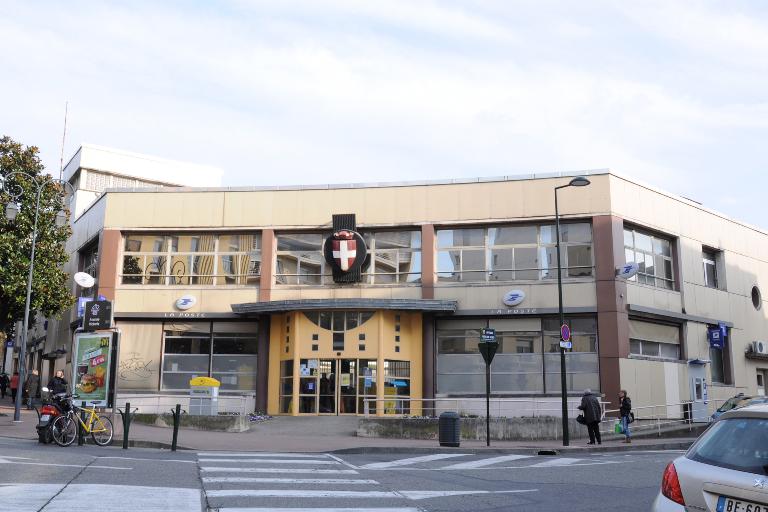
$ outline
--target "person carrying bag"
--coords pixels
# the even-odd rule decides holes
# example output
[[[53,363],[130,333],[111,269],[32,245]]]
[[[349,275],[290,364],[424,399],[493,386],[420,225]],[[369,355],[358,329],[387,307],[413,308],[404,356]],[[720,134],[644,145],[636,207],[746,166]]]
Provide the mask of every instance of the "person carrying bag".
[[[631,400],[628,396],[626,390],[622,390],[619,392],[620,410],[621,431],[625,436],[624,443],[631,443],[631,435],[630,424],[634,419],[631,409]]]

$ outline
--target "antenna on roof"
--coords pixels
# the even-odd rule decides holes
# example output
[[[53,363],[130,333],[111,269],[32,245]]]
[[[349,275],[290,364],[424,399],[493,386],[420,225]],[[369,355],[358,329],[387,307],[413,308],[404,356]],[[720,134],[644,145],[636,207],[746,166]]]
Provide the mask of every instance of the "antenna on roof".
[[[59,180],[63,179],[63,159],[64,149],[66,134],[67,119],[68,107],[68,102],[65,102],[65,106],[64,127],[62,141],[60,161],[60,173]]]

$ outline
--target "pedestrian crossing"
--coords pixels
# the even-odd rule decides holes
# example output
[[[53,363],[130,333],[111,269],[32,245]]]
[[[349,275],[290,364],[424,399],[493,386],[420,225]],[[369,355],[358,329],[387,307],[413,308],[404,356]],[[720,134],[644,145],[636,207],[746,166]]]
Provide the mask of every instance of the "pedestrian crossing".
[[[521,489],[498,491],[475,489],[458,490],[454,488],[430,490],[424,489],[410,479],[411,487],[406,489],[392,488],[382,482],[376,475],[388,476],[387,471],[414,470],[483,469],[534,457],[523,455],[508,455],[476,458],[473,454],[449,453],[402,457],[356,465],[331,454],[306,454],[199,452],[198,464],[208,510],[212,512],[299,512],[312,510],[318,512],[418,512],[426,509],[414,505],[415,501],[479,494],[499,494],[503,495],[533,493],[538,489]],[[457,464],[453,461],[462,458],[474,459]]]

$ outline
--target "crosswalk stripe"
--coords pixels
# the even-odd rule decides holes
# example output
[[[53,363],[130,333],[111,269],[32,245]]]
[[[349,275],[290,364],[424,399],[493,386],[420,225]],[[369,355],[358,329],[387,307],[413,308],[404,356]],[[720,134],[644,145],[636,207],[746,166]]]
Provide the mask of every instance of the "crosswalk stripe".
[[[532,465],[527,467],[549,467],[564,466],[574,464],[584,459],[569,458],[565,457],[560,458],[554,459]]]
[[[200,466],[201,472],[220,472],[243,473],[265,473],[318,474],[358,474],[356,470],[348,469],[343,470],[329,469],[303,468],[250,468],[228,467],[206,466]]]
[[[287,459],[260,459],[256,458],[252,459],[238,459],[216,458],[206,458],[204,459],[197,459],[201,462],[226,462],[249,463],[289,464],[300,464],[323,465],[335,465],[340,463],[333,460],[323,460]]]
[[[405,466],[419,463],[445,459],[466,456],[470,454],[436,454],[432,455],[408,458],[368,464],[358,467],[362,469],[382,469]]]
[[[205,483],[267,483],[290,484],[317,484],[340,485],[379,485],[379,481],[367,479],[337,479],[307,478],[303,479],[283,478],[265,478],[243,477],[203,477],[202,480]]]
[[[400,494],[411,500],[418,500],[442,497],[481,494],[509,494],[524,493],[537,492],[539,489],[525,489],[521,490],[497,491],[476,490],[456,491],[399,491]]]
[[[261,490],[243,489],[241,490],[209,490],[205,492],[209,498],[242,497],[270,497],[293,498],[402,498],[402,495],[392,491],[353,491],[331,490],[277,490],[273,489]]]
[[[198,457],[265,457],[288,458],[328,458],[328,455],[324,454],[302,454],[275,452],[197,452]]]
[[[467,462],[459,463],[443,467],[442,469],[472,469],[479,468],[499,463],[529,458],[533,456],[525,455],[507,455],[488,458]]]
[[[318,508],[275,508],[271,507],[265,508],[255,508],[251,507],[243,508],[220,508],[216,509],[220,512],[318,512]],[[321,512],[420,512],[420,509],[410,507],[398,508],[380,508],[323,508]]]

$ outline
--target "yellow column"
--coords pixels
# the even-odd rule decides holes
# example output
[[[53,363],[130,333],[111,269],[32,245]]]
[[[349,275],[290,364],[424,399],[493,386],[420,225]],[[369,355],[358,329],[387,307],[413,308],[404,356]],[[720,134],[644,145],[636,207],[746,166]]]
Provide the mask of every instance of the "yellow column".
[[[298,327],[299,323],[296,316],[301,313],[295,312],[291,313],[290,330],[290,335],[291,346],[293,353],[293,389],[292,412],[293,417],[299,415],[299,393],[300,373],[299,362],[300,364],[299,336]]]
[[[379,311],[377,315],[378,317],[378,341],[377,345],[378,349],[377,362],[377,393],[376,416],[383,416],[384,410],[384,384],[385,380],[384,375],[384,363],[385,343],[384,328],[386,311]]]

